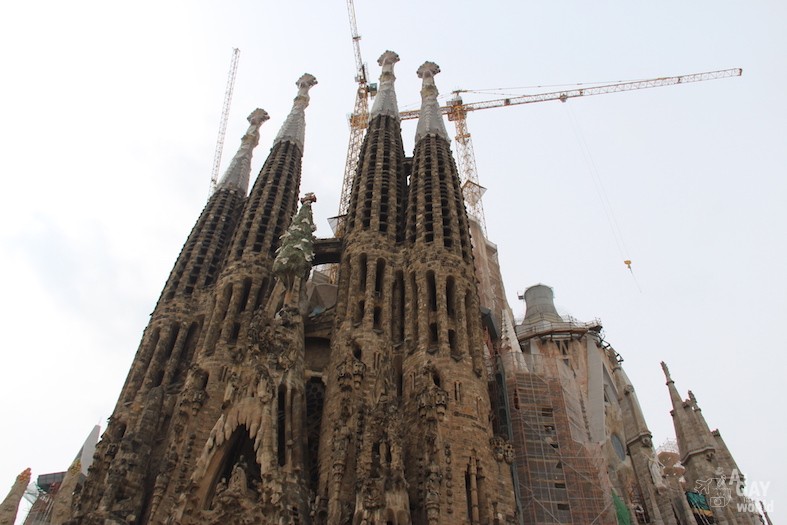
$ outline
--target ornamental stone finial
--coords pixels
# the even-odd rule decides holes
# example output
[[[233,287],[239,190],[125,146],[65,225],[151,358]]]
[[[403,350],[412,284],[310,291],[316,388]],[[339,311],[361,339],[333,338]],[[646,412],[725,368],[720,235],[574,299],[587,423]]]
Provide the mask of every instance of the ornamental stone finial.
[[[260,108],[256,108],[247,118],[250,125],[241,140],[241,144],[236,154],[231,161],[229,166],[226,171],[219,184],[219,188],[228,188],[233,187],[241,190],[245,193],[248,189],[249,178],[251,169],[251,161],[253,149],[258,145],[260,136],[259,131],[260,126],[270,118],[267,112]]]
[[[439,65],[435,63],[430,61],[426,61],[418,68],[417,73],[418,77],[425,80],[425,84],[427,79],[432,79],[431,83],[434,84],[433,77],[441,72]]]
[[[309,89],[318,83],[316,77],[308,73],[304,73],[296,82],[296,85],[299,89],[297,97],[308,96]]]
[[[386,115],[395,117],[398,121],[399,117],[398,105],[394,88],[394,83],[396,78],[394,72],[394,66],[400,59],[397,53],[387,50],[378,58],[378,63],[382,68],[382,72],[380,76],[380,84],[376,98],[372,109],[370,113],[370,119],[380,115]]]
[[[247,134],[251,131],[251,127],[260,128],[261,124],[270,119],[269,114],[265,110],[260,108],[256,108],[247,118],[248,121],[251,125]]]
[[[438,135],[446,140],[450,140],[446,131],[437,99],[438,91],[434,81],[434,76],[440,73],[440,68],[435,62],[427,61],[420,66],[417,71],[418,77],[422,79],[422,87],[421,91],[422,103],[415,141],[417,142],[422,138],[428,135]]]
[[[284,141],[289,141],[293,142],[303,149],[305,130],[305,119],[304,110],[308,106],[310,98],[309,91],[312,87],[318,83],[316,77],[307,73],[301,76],[295,83],[298,88],[298,92],[294,100],[292,109],[282,126],[279,133],[274,141],[274,145]]]
[[[300,199],[301,204],[305,204],[307,202],[312,203],[317,202],[317,200],[316,195],[312,192],[308,192],[301,198]]]
[[[378,63],[383,69],[383,75],[387,72],[392,73],[394,64],[400,61],[399,55],[395,52],[390,50],[386,50],[378,59]]]

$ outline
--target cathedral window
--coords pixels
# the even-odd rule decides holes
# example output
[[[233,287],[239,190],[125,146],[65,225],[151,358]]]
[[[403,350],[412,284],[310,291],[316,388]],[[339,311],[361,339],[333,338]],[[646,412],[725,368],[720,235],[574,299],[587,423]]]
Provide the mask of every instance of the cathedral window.
[[[355,326],[360,325],[363,319],[365,307],[365,302],[366,301],[362,300],[358,301],[354,319],[353,321]]]
[[[440,387],[441,387],[441,379],[439,374],[436,370],[432,370],[431,377],[433,382],[435,386]]]
[[[457,346],[456,332],[452,329],[448,331],[448,337],[449,347],[452,354],[456,354],[458,349]]]
[[[309,478],[310,486],[315,494],[318,492],[319,474],[319,446],[321,423],[324,403],[325,387],[320,378],[316,377],[311,377],[306,384],[306,416],[307,450],[308,458],[307,467],[309,474]]]
[[[437,311],[437,304],[436,281],[434,272],[430,270],[427,273],[427,280],[428,302],[431,311]]]
[[[254,309],[260,308],[264,302],[268,287],[268,282],[269,282],[267,278],[263,279],[259,289],[258,289],[254,305]]]
[[[391,332],[395,343],[403,342],[404,338],[404,321],[405,317],[404,292],[404,276],[402,271],[397,271],[393,285],[393,291],[391,295],[391,311],[393,314],[391,317]]]
[[[235,343],[237,342],[240,331],[241,325],[239,322],[234,322],[232,326],[232,327],[228,340],[229,343]]]
[[[222,308],[221,319],[224,320],[227,314],[229,305],[233,292],[233,288],[232,284],[227,284],[224,288],[223,293],[222,304]]]
[[[368,270],[367,265],[367,258],[366,254],[361,254],[359,257],[359,266],[358,264],[359,273],[358,290],[364,293],[366,289],[367,275]]]
[[[419,332],[418,328],[419,320],[418,290],[417,280],[415,274],[416,273],[411,273],[411,292],[412,302],[410,315],[412,322],[412,337],[414,341],[418,341]]]
[[[472,502],[471,474],[467,470],[464,475],[465,481],[465,490],[466,500],[467,518],[468,522],[472,524],[473,523]]]
[[[430,323],[429,327],[430,331],[430,338],[429,342],[431,348],[435,348],[438,343],[438,332],[437,323]]]
[[[285,410],[286,402],[286,388],[284,385],[280,385],[278,390],[277,403],[277,457],[279,466],[284,466],[286,462],[286,414]]]
[[[246,309],[250,293],[252,283],[251,278],[248,277],[243,280],[243,284],[241,297],[240,304],[240,310],[242,313]]]
[[[448,316],[452,318],[455,316],[456,310],[456,303],[455,305],[456,297],[456,292],[455,280],[453,276],[448,276],[446,283],[446,308]]]
[[[376,296],[379,297],[382,295],[383,289],[385,269],[386,264],[384,259],[378,259],[376,264],[375,287],[374,291]]]
[[[373,313],[373,328],[376,330],[381,331],[382,329],[381,325],[382,309],[381,307],[375,307]]]
[[[180,328],[180,323],[173,323],[171,330],[165,350],[164,361],[168,360],[171,356],[177,340],[179,334]]]

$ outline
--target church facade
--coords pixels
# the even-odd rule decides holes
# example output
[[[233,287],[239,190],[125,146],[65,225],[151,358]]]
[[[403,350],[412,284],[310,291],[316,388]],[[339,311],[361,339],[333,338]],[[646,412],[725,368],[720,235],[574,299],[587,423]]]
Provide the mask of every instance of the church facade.
[[[387,50],[378,61],[382,71],[340,237],[315,240],[311,209],[317,198],[310,193],[299,199],[306,110],[315,77],[302,75],[293,106],[249,192],[251,156],[268,113],[255,109],[238,151],[193,228],[167,280],[84,483],[73,496],[68,524],[283,524],[422,525],[702,523],[681,482],[665,473],[619,354],[603,340],[600,323],[564,319],[553,309],[551,289],[540,284],[527,290],[527,317],[517,326],[505,299],[495,248],[466,212],[460,181],[437,100],[437,65],[427,61],[420,68],[422,106],[411,157],[404,152],[395,88],[396,54]],[[712,436],[694,401],[673,400],[685,479],[692,482],[736,467],[720,436]],[[708,523],[755,524],[756,516],[712,509]],[[312,268],[319,264],[336,264],[335,280]]]

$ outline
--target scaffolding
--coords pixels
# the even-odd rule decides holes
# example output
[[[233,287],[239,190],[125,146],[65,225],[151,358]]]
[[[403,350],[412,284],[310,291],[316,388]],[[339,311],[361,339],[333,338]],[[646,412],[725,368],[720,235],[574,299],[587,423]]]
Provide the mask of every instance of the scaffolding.
[[[42,483],[43,476],[39,476],[36,486],[38,494],[35,500],[32,504],[22,525],[48,525],[51,520],[55,497],[60,487],[60,484],[64,473],[56,473],[60,476],[60,480],[49,483]],[[50,473],[48,476],[54,476]]]
[[[531,525],[561,524],[568,525],[604,525],[616,523],[611,486],[606,476],[606,463],[600,444],[592,443],[587,438],[587,428],[581,396],[572,395],[563,385],[561,375],[562,359],[552,357],[528,355],[528,369],[521,367],[504,367],[498,358],[495,376],[505,384],[503,402],[498,411],[516,452],[514,468],[519,502],[523,523]]]

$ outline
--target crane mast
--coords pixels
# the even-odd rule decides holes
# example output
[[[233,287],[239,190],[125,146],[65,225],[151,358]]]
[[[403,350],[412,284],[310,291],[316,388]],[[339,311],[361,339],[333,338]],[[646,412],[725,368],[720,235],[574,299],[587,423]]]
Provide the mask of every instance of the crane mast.
[[[566,101],[570,98],[606,94],[733,77],[742,75],[742,68],[731,69],[668,77],[663,77],[638,81],[620,82],[598,86],[491,100],[464,104],[459,94],[468,90],[458,90],[453,92],[453,96],[446,105],[440,108],[442,114],[447,115],[449,120],[455,123],[459,175],[467,208],[468,214],[479,223],[482,229],[486,234],[484,214],[481,199],[485,189],[479,183],[471,136],[467,127],[466,114],[471,111],[555,100]],[[419,110],[400,112],[400,120],[418,119]]]
[[[358,32],[354,4],[353,0],[347,0],[347,6],[350,23],[356,69],[356,75],[355,80],[358,85],[353,112],[349,117],[350,135],[340,198],[338,217],[335,218],[336,222],[332,224],[336,237],[342,236],[343,228],[343,220],[348,211],[353,179],[356,170],[361,147],[369,119],[369,99],[375,95],[375,85],[368,83],[366,67],[362,59],[360,47],[361,36]]]
[[[214,158],[211,176],[209,196],[215,191],[217,186],[221,160],[231,102],[238,65],[240,50],[237,48],[233,48],[233,52],[225,93],[216,146],[214,154]]]

